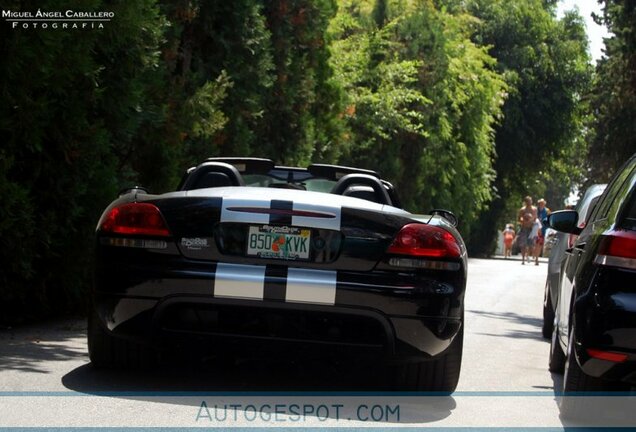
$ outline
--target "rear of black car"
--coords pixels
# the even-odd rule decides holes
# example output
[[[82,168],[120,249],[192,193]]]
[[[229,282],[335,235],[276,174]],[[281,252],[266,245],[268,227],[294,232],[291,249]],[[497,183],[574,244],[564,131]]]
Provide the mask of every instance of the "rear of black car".
[[[622,196],[617,196],[619,209],[615,220],[603,219],[597,221],[595,230],[599,233],[594,235],[586,246],[595,251],[586,258],[592,262],[587,263],[588,269],[582,271],[577,281],[587,288],[576,300],[574,307],[576,324],[574,328],[577,352],[582,369],[586,374],[612,381],[622,381],[636,386],[636,171],[630,180],[631,185]]]
[[[94,313],[89,323],[89,349],[95,365],[142,366],[148,356],[164,349],[205,344],[223,351],[299,350],[360,354],[384,363],[399,364],[405,389],[453,391],[457,383],[463,333],[463,300],[466,281],[466,252],[460,236],[447,220],[436,215],[415,219],[407,212],[371,204],[360,205],[361,200],[315,192],[262,190],[260,198],[253,192],[258,188],[221,188],[218,193],[209,190],[152,195],[132,190],[107,208],[97,228],[97,263],[95,276]],[[259,251],[261,245],[279,237],[286,237],[293,250],[287,260]],[[438,379],[417,378],[426,364]],[[444,377],[443,368],[456,368],[455,376]]]
[[[575,296],[573,301],[571,323],[575,353],[583,373],[590,377],[601,378],[596,387],[582,390],[596,390],[612,383],[622,382],[631,385],[636,385],[636,156],[620,172],[601,199],[590,219],[591,226],[585,229],[590,233],[583,232],[575,248],[582,248],[584,252],[578,265],[575,280]]]
[[[569,210],[558,211],[549,216],[550,226],[560,231],[579,236],[571,247],[566,250],[567,257],[562,269],[557,311],[550,349],[549,369],[554,373],[564,372],[562,392],[557,392],[561,416],[576,419],[590,419],[613,418],[615,414],[608,414],[608,409],[618,409],[619,416],[633,417],[633,403],[629,397],[624,397],[636,383],[636,153],[616,174],[600,197],[583,229],[577,226],[578,212]]]
[[[571,248],[576,240],[576,235],[561,232],[557,232],[552,241],[553,245],[549,259],[548,266],[548,274],[546,280],[544,296],[542,333],[544,337],[549,339],[552,335],[555,315],[555,309],[557,306],[560,289],[561,274],[566,255],[566,249]],[[575,209],[578,214],[578,218],[577,227],[584,228],[588,219],[598,200],[607,185],[605,184],[595,184],[587,188],[583,196],[577,204]]]

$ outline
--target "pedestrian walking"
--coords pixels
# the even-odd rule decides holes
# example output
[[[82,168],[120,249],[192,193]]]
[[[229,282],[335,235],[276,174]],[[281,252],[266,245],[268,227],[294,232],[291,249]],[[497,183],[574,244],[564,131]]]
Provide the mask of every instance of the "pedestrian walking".
[[[525,264],[527,258],[529,263],[530,255],[534,247],[534,244],[531,240],[530,236],[534,222],[537,218],[537,208],[533,204],[533,199],[529,196],[524,197],[524,206],[518,211],[518,220],[520,227],[517,237],[517,242],[522,255],[522,264]]]
[[[537,201],[537,216],[540,221],[542,225],[542,237],[545,238],[545,234],[548,226],[545,222],[547,218],[551,213],[551,210],[547,207],[547,203],[545,199],[542,198]]]
[[[539,265],[538,257],[541,253],[542,248],[543,244],[542,225],[539,219],[540,218],[536,218],[532,226],[530,236],[530,240],[532,245],[530,249],[532,254],[532,258],[537,266]]]
[[[504,249],[504,258],[511,257],[512,253],[512,248],[514,240],[516,236],[513,224],[507,224],[503,231]]]

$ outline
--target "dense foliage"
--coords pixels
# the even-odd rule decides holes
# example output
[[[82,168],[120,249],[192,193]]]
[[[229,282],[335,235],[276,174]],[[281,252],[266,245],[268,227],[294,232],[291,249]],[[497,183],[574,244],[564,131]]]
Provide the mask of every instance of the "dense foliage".
[[[372,2],[349,1],[342,3],[339,13],[332,23],[333,62],[336,73],[348,96],[345,118],[349,133],[345,141],[348,151],[342,161],[350,164],[375,168],[396,184],[407,208],[425,211],[435,208],[451,208],[463,222],[463,232],[467,237],[470,224],[491,199],[493,144],[493,127],[498,117],[507,87],[501,76],[494,71],[495,62],[484,47],[479,47],[470,40],[470,17],[464,14],[455,16],[439,10],[430,2],[417,1],[399,8],[388,8],[385,2]]]
[[[636,2],[629,0],[604,0],[604,14],[599,19],[605,24],[612,35],[605,43],[605,57],[598,63],[592,101],[593,124],[589,158],[589,183],[606,182],[612,175],[636,150]]]
[[[104,204],[116,195],[119,178],[123,178],[128,154],[134,152],[135,140],[146,118],[144,102],[157,59],[157,49],[162,33],[163,20],[154,1],[120,2],[109,6],[120,18],[114,26],[107,26],[101,31],[84,31],[79,34],[71,31],[15,31],[4,21],[0,27],[0,43],[3,60],[0,65],[0,224],[0,319],[18,320],[53,312],[64,312],[83,304],[89,275],[92,231]],[[16,1],[1,9],[57,10],[56,1],[25,5]],[[94,1],[83,7],[99,8],[99,2]]]
[[[184,169],[209,156],[248,155],[271,158],[280,163],[338,162],[377,170],[399,187],[406,209],[423,213],[437,206],[455,211],[461,220],[461,230],[474,252],[486,252],[495,232],[526,192],[561,199],[582,175],[580,160],[585,151],[587,95],[591,74],[581,19],[575,12],[557,20],[554,0],[279,0],[186,1],[140,0],[39,1],[3,0],[0,9],[13,11],[60,10],[114,11],[115,17],[101,29],[15,29],[5,21],[0,27],[0,197],[0,323],[82,310],[90,283],[92,233],[101,211],[123,186],[140,183],[159,193],[174,188]],[[621,101],[604,101],[608,107],[599,107],[602,93],[635,81],[625,73],[634,58],[624,54],[633,43],[626,35],[605,67],[610,75],[623,77],[596,87],[595,106],[605,127],[615,130]],[[634,28],[626,19],[633,11],[614,2],[604,18],[617,26]],[[610,136],[603,132],[594,143]],[[633,137],[625,127],[620,133]]]
[[[503,108],[503,120],[497,128],[495,142],[497,157],[493,166],[497,174],[493,185],[496,195],[489,208],[481,213],[475,230],[478,234],[471,243],[472,253],[487,254],[493,250],[493,240],[497,229],[501,229],[504,222],[514,222],[515,209],[520,208],[525,194],[536,197],[551,193],[547,201],[559,206],[577,180],[580,180],[582,160],[580,156],[585,154],[584,132],[586,107],[584,99],[589,87],[591,72],[583,21],[576,13],[568,12],[562,20],[556,20],[554,6],[541,0],[474,0],[466,3],[468,11],[482,21],[475,39],[478,43],[492,46],[490,52],[497,60],[497,69],[505,78],[510,90]]]

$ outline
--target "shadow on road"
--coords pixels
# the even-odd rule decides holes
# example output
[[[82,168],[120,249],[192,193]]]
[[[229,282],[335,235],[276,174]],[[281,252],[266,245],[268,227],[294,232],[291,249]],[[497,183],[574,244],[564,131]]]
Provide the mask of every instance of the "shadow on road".
[[[377,374],[370,366],[337,364],[320,361],[261,360],[240,358],[235,360],[220,360],[213,357],[202,357],[195,353],[162,360],[162,366],[146,371],[128,371],[95,369],[88,364],[75,369],[63,377],[62,382],[67,388],[85,393],[114,392],[150,392],[155,391],[172,392],[176,391],[185,392],[300,392],[323,391],[370,391],[377,390]]]
[[[542,337],[541,328],[543,323],[542,318],[538,318],[533,316],[523,315],[512,312],[497,312],[473,310],[467,310],[467,313],[469,313],[489,318],[507,321],[510,323],[526,325],[535,328],[536,330],[507,329],[503,332],[499,334],[489,333],[481,333],[477,332],[476,334],[507,338],[524,338],[529,339],[546,340]]]
[[[262,359],[240,358],[224,361],[208,353],[175,351],[166,354],[161,366],[153,369],[136,371],[94,369],[88,362],[86,347],[86,328],[84,320],[69,320],[46,325],[28,326],[0,331],[0,369],[13,370],[22,373],[55,374],[62,370],[71,370],[61,378],[62,386],[71,391],[91,395],[130,400],[168,403],[192,408],[196,412],[204,398],[209,404],[230,400],[246,405],[265,400],[274,407],[275,403],[293,400],[312,404],[319,403],[328,404],[340,399],[360,403],[400,404],[400,422],[417,424],[438,421],[449,416],[456,406],[454,398],[450,396],[410,396],[381,391],[391,389],[381,370],[369,362],[357,362],[350,360],[341,363],[316,359],[307,354],[291,352],[276,359],[254,352]],[[327,418],[355,417],[356,412],[348,412],[340,412],[330,411]],[[387,418],[386,422],[394,422],[395,418]],[[86,359],[80,367],[74,366]]]
[[[388,392],[377,392],[379,371],[368,365],[356,365],[338,364],[307,360],[300,362],[242,359],[234,362],[220,361],[213,358],[180,358],[173,363],[153,370],[139,372],[96,369],[87,364],[73,370],[62,378],[63,385],[69,390],[95,395],[129,399],[155,401],[159,398],[164,403],[188,405],[197,411],[203,399],[213,398],[208,407],[222,399],[227,403],[228,397],[245,407],[265,398],[269,404],[309,401],[313,404],[326,404],[344,398],[367,404],[372,403],[396,404],[396,394]],[[400,397],[400,423],[425,423],[437,421],[448,417],[456,406],[455,400],[450,396],[427,396],[405,397]],[[355,412],[347,412],[347,405],[342,412],[337,413],[339,419],[355,416]],[[332,410],[326,418],[333,418],[336,412]]]
[[[40,324],[32,326],[25,326],[18,329],[7,329],[0,331],[0,369],[39,373],[49,373],[50,371],[47,367],[47,362],[72,360],[87,356],[83,342],[85,337],[86,329],[84,321],[72,320],[61,322],[56,322],[48,326]],[[77,343],[78,339],[83,341]]]
[[[558,407],[561,421],[564,427],[573,427],[577,428],[584,427],[618,428],[631,427],[636,423],[636,394],[627,392],[613,394],[609,392],[580,392],[576,394],[563,394],[563,374],[551,373],[555,395],[554,400]],[[563,398],[569,399],[568,408],[564,409]]]

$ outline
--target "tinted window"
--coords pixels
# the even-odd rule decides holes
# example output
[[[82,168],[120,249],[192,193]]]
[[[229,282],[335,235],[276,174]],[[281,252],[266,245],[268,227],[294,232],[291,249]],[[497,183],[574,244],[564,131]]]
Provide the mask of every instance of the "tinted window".
[[[583,221],[587,221],[591,215],[594,209],[598,203],[600,196],[596,196],[590,201],[589,206],[585,212],[583,216],[584,217]]]
[[[594,210],[592,220],[595,221],[606,218],[610,209],[616,200],[626,182],[634,170],[636,163],[636,158],[631,158],[614,177],[603,194],[598,204]]]
[[[629,219],[633,219],[636,220],[636,199],[632,199],[631,205],[631,209],[630,207],[627,212],[627,216],[625,216]],[[633,198],[636,198],[636,194],[635,193]]]
[[[283,184],[289,181],[301,188],[310,191],[324,192],[329,193],[336,181],[319,178],[313,178],[306,173],[301,172],[277,170],[273,170],[267,174],[245,174],[242,176],[247,186],[258,187],[272,187],[272,185]]]
[[[589,221],[592,214],[592,212],[599,200],[600,196],[607,186],[603,184],[597,184],[589,187],[586,191],[583,197],[577,204],[576,209],[579,214],[578,226],[584,226],[584,222]]]
[[[636,187],[632,187],[631,196],[630,200],[626,207],[624,211],[624,220],[621,225],[628,229],[636,230]]]

